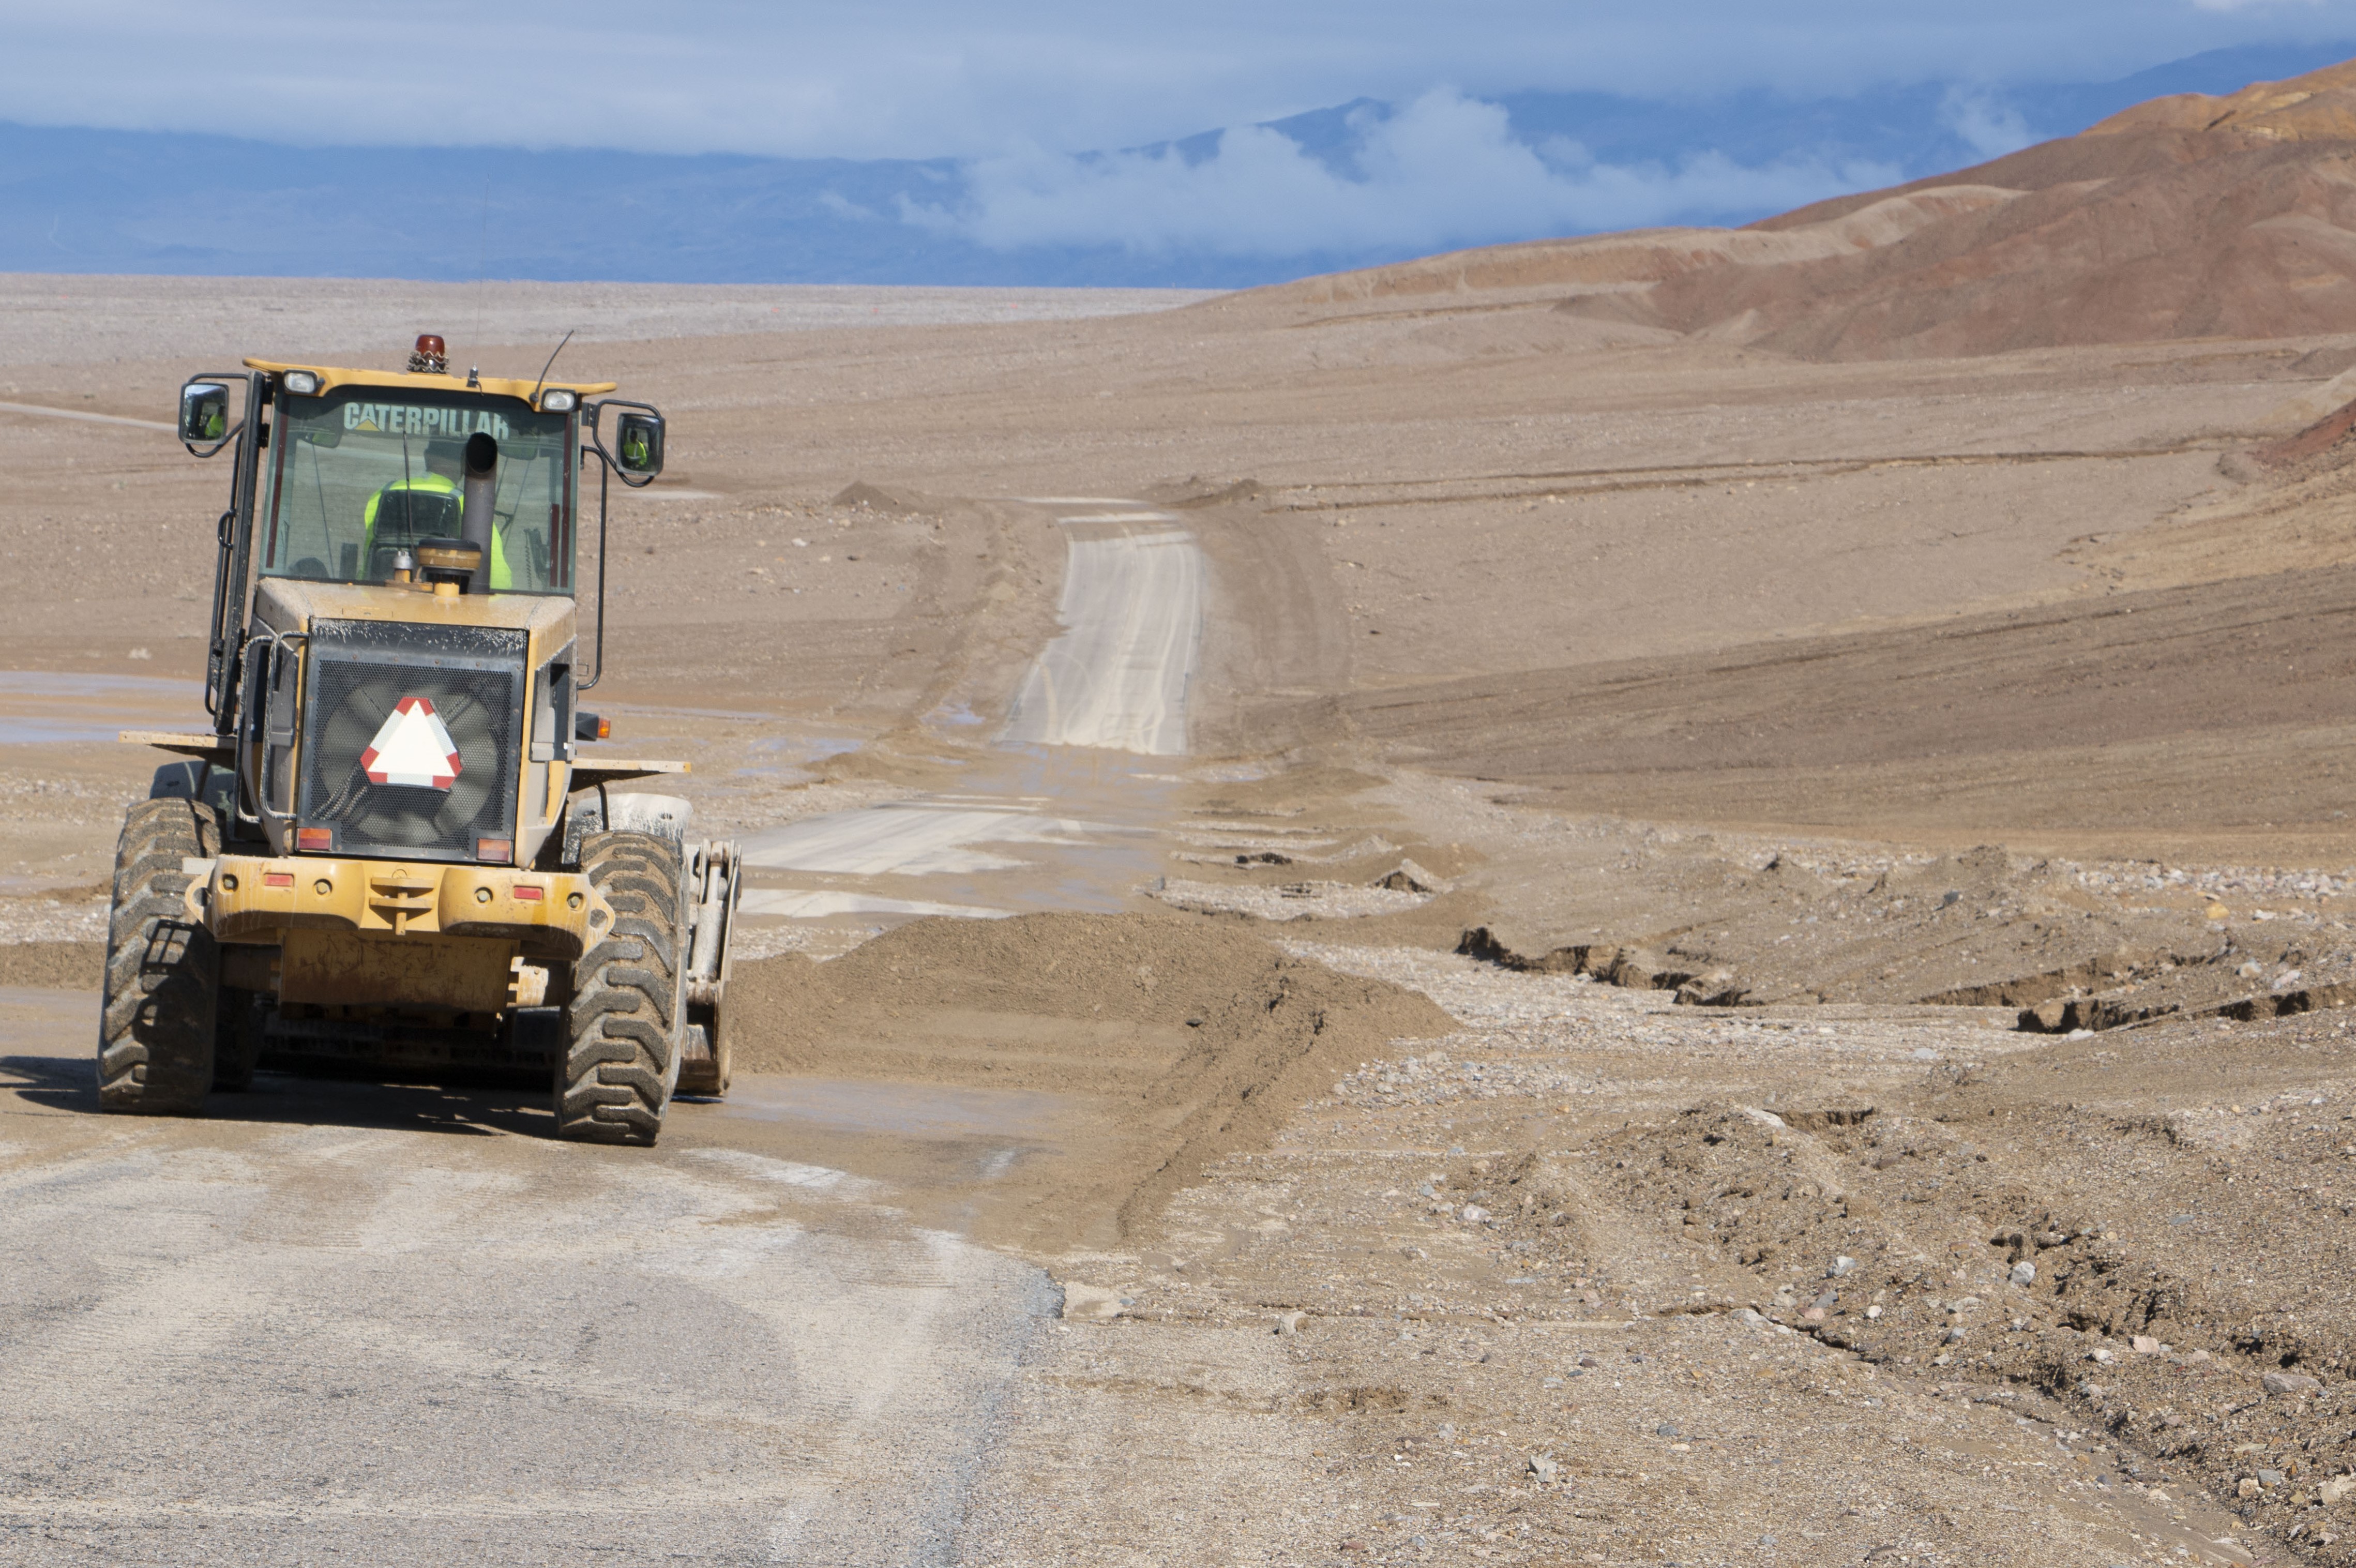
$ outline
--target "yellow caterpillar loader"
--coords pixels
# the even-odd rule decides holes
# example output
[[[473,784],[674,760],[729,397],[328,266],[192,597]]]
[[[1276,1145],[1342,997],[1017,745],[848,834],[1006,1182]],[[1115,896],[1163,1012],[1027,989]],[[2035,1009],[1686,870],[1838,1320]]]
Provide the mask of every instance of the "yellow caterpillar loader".
[[[731,1056],[723,995],[738,886],[737,846],[694,839],[685,800],[609,791],[621,781],[687,771],[685,763],[610,759],[582,745],[608,732],[577,700],[603,675],[608,480],[640,488],[661,473],[665,422],[651,405],[605,397],[615,386],[451,375],[441,338],[424,335],[403,373],[246,360],[244,372],[192,377],[181,389],[177,428],[194,456],[231,455],[230,504],[220,517],[206,692],[209,732],[124,732],[123,739],[177,754],[126,818],[115,866],[99,1054],[100,1102],[107,1111],[194,1115],[212,1090],[242,1090],[260,1064],[440,1079],[527,1076],[551,1084],[560,1137],[650,1145],[674,1093],[724,1094]],[[581,478],[598,465],[597,604],[594,661],[584,670],[575,595]]]

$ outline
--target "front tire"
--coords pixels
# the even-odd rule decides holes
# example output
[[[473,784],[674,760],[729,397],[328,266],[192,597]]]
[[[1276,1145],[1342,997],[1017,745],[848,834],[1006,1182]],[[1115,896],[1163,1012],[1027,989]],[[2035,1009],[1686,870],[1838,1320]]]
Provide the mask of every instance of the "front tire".
[[[209,807],[187,800],[163,799],[139,802],[129,811],[119,843],[112,898],[98,1058],[99,1101],[105,1112],[180,1115],[198,1114],[214,1079],[220,967],[219,948],[209,929],[187,919],[183,897],[191,879],[182,862],[218,854],[219,822]]]
[[[588,835],[581,843],[580,865],[590,884],[614,910],[614,921],[576,964],[568,1023],[569,1047],[557,1067],[555,1091],[559,1137],[571,1140],[645,1145],[655,1144],[680,1071],[684,1015],[681,993],[686,928],[685,878],[678,843],[654,834],[615,832]]]

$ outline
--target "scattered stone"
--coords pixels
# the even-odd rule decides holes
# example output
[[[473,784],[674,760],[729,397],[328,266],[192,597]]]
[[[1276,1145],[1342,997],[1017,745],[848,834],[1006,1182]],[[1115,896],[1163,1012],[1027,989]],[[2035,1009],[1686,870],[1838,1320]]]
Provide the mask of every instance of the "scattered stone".
[[[1556,1480],[1558,1474],[1558,1463],[1549,1453],[1529,1455],[1526,1466],[1527,1472],[1541,1485],[1549,1484]]]
[[[1280,1337],[1292,1337],[1298,1335],[1305,1316],[1305,1313],[1299,1311],[1288,1311],[1279,1315],[1275,1321],[1274,1332]]]
[[[1489,1211],[1478,1205],[1467,1204],[1461,1212],[1461,1218],[1466,1224],[1477,1224],[1485,1223],[1490,1218]]]
[[[2319,1380],[2308,1375],[2281,1371],[2269,1371],[2263,1375],[2261,1380],[2263,1388],[2267,1394],[2297,1397],[2319,1391],[2321,1385]]]
[[[2333,1476],[2325,1479],[2318,1488],[2319,1499],[2326,1505],[2335,1504],[2356,1491],[2356,1476]]]
[[[1858,1267],[1857,1259],[1845,1255],[1837,1257],[1826,1271],[1827,1277],[1836,1278],[1845,1277]]]
[[[1719,969],[1704,974],[1687,979],[1676,987],[1674,1001],[1679,1005],[1729,1007],[1740,1005],[1749,994],[1747,988],[1739,983],[1731,970]]]
[[[1869,1319],[1879,1319],[1882,1314],[1883,1307],[1878,1304],[1868,1306],[1865,1316]]]
[[[2237,1484],[2236,1496],[2245,1499],[2257,1497],[2261,1489],[2259,1482],[2255,1478],[2244,1477]]]
[[[1659,1437],[1674,1439],[1682,1435],[1679,1430],[1673,1423],[1664,1422],[1656,1426],[1655,1434]]]
[[[1118,1291],[1074,1282],[1065,1282],[1063,1285],[1064,1300],[1060,1315],[1064,1319],[1099,1321],[1111,1319],[1120,1315],[1124,1304]]]
[[[1451,891],[1451,886],[1446,880],[1422,867],[1411,859],[1403,858],[1398,868],[1376,880],[1374,886],[1392,891],[1417,894],[1430,894]]]
[[[2136,1353],[2145,1355],[2158,1355],[2167,1353],[2168,1347],[2151,1336],[2136,1335],[2131,1337],[2131,1348]]]
[[[2113,1352],[2106,1348],[2097,1348],[2089,1353],[2089,1359],[2100,1363],[2108,1364],[2115,1360]]]
[[[2261,1469],[2256,1472],[2256,1478],[2262,1487],[2271,1488],[2282,1486],[2286,1481],[2285,1473],[2279,1470],[2270,1469]]]
[[[2009,1282],[2016,1286],[2026,1287],[2033,1284],[2037,1277],[2036,1265],[2026,1259],[2013,1265],[2008,1275]]]

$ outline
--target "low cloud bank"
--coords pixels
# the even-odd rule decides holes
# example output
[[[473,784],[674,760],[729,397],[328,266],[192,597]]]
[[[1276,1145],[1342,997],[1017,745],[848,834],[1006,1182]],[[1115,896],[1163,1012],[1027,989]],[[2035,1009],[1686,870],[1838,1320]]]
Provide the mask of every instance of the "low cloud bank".
[[[1343,251],[1421,252],[1530,237],[1750,217],[1899,181],[1903,172],[1890,163],[1792,158],[1748,168],[1714,151],[1668,165],[1601,164],[1573,140],[1517,140],[1504,108],[1446,89],[1427,93],[1392,114],[1366,108],[1350,117],[1350,142],[1327,156],[1266,125],[1219,132],[1207,156],[1179,145],[1078,156],[1044,152],[970,163],[962,197],[949,205],[901,201],[902,220],[1001,252],[1053,247],[1114,246],[1133,253],[1272,258]]]

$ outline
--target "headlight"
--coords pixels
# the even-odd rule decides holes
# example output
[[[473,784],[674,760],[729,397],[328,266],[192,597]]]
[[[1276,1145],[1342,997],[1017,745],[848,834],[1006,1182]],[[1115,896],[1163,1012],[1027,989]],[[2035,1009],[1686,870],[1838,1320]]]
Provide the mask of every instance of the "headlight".
[[[297,395],[314,395],[319,391],[319,376],[314,371],[297,370],[285,372],[283,379],[285,391]]]
[[[551,388],[543,391],[540,400],[540,406],[542,412],[559,413],[571,412],[577,406],[578,393],[573,389]]]

